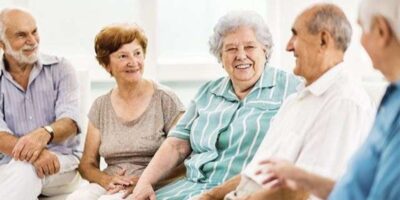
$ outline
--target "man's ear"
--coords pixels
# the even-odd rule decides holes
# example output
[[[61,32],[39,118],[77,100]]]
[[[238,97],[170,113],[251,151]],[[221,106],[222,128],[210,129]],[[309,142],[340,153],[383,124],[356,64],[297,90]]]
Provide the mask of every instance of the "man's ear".
[[[331,41],[331,35],[326,30],[322,30],[319,34],[320,46],[321,49],[327,49],[328,46]]]
[[[388,22],[385,18],[381,16],[378,16],[374,18],[373,30],[374,29],[376,29],[372,31],[376,31],[375,33],[379,38],[379,44],[385,46],[389,44],[393,38],[393,32]]]
[[[5,45],[1,39],[0,41],[0,48],[3,49],[4,52],[5,46]]]

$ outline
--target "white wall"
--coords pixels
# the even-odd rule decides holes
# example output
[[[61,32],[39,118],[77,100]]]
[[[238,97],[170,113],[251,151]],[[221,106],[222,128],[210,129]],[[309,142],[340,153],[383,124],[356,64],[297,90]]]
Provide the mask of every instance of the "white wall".
[[[301,10],[313,3],[322,1],[312,0],[207,0],[0,0],[0,9],[9,6],[19,6],[27,8],[36,16],[42,41],[41,49],[46,52],[62,55],[71,59],[77,68],[87,68],[90,72],[92,82],[107,82],[112,80],[97,63],[94,58],[93,42],[95,34],[104,26],[116,22],[135,22],[143,27],[149,38],[149,46],[146,61],[146,71],[145,76],[161,81],[185,82],[210,80],[225,74],[220,65],[208,52],[208,39],[218,18],[230,10],[243,9],[248,9],[257,11],[265,18],[270,27],[274,40],[275,45],[271,64],[291,71],[295,63],[292,54],[285,51],[286,44],[291,35],[290,29],[295,18]],[[356,23],[359,0],[337,0],[328,2],[336,3],[342,7],[353,25],[353,40],[345,58],[350,64],[355,76],[359,76],[366,80],[381,80],[382,76],[373,69],[369,59],[359,42],[360,30]]]

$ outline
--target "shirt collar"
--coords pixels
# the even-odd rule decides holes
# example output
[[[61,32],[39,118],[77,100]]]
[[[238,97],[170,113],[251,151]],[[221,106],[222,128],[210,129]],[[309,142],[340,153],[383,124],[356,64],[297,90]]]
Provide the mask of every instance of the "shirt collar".
[[[238,99],[233,89],[232,83],[229,77],[224,77],[221,82],[209,90],[209,91],[217,96],[220,96],[230,101],[238,101]],[[273,67],[266,65],[265,66],[264,70],[259,79],[256,83],[251,90],[248,95],[254,91],[255,90],[268,87],[269,88],[275,87],[277,69]]]
[[[340,63],[326,72],[320,77],[310,85],[306,87],[303,85],[302,87],[298,87],[298,90],[301,96],[308,94],[306,93],[310,93],[316,96],[319,96],[326,92],[334,83],[337,78],[342,72],[344,69],[343,63]]]

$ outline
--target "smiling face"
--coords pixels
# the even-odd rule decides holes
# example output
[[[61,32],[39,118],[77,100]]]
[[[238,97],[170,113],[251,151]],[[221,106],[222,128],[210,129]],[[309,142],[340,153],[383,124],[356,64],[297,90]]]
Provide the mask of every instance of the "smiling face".
[[[320,75],[319,70],[321,63],[321,59],[319,59],[319,42],[320,40],[317,33],[314,35],[310,33],[307,28],[307,22],[311,15],[311,11],[308,11],[297,18],[293,26],[292,31],[292,36],[289,41],[287,45],[287,51],[293,52],[294,56],[296,59],[296,65],[293,72],[297,75],[304,77],[308,83],[313,81]]]
[[[229,33],[224,37],[221,55],[223,67],[228,74],[232,82],[235,89],[246,90],[252,87],[257,81],[260,77],[264,69],[264,66],[266,62],[266,50],[261,43],[257,40],[254,32],[251,28],[247,27],[240,27]]]
[[[4,18],[4,22],[5,32],[4,37],[1,44],[4,51],[6,55],[7,59],[11,59],[15,60],[18,64],[32,64],[37,61],[38,53],[39,36],[37,30],[36,23],[32,16],[22,11],[17,10],[13,10],[8,12]]]
[[[132,82],[137,82],[141,80],[144,70],[144,56],[143,49],[136,39],[129,43],[123,45],[116,51],[110,54],[110,63],[106,67],[107,71],[114,76],[117,81]]]

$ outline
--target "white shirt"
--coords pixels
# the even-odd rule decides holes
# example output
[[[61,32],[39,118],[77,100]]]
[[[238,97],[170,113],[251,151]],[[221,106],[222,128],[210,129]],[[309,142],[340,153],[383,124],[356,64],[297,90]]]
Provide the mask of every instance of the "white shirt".
[[[328,71],[316,81],[307,87],[298,88],[298,92],[291,95],[285,101],[272,122],[270,128],[253,159],[242,173],[259,183],[261,178],[254,175],[257,170],[260,169],[259,162],[270,158],[277,158],[287,160],[304,169],[336,180],[344,172],[350,157],[364,140],[372,124],[374,113],[374,107],[369,97],[361,85],[352,80],[344,68],[343,64],[334,67]]]

